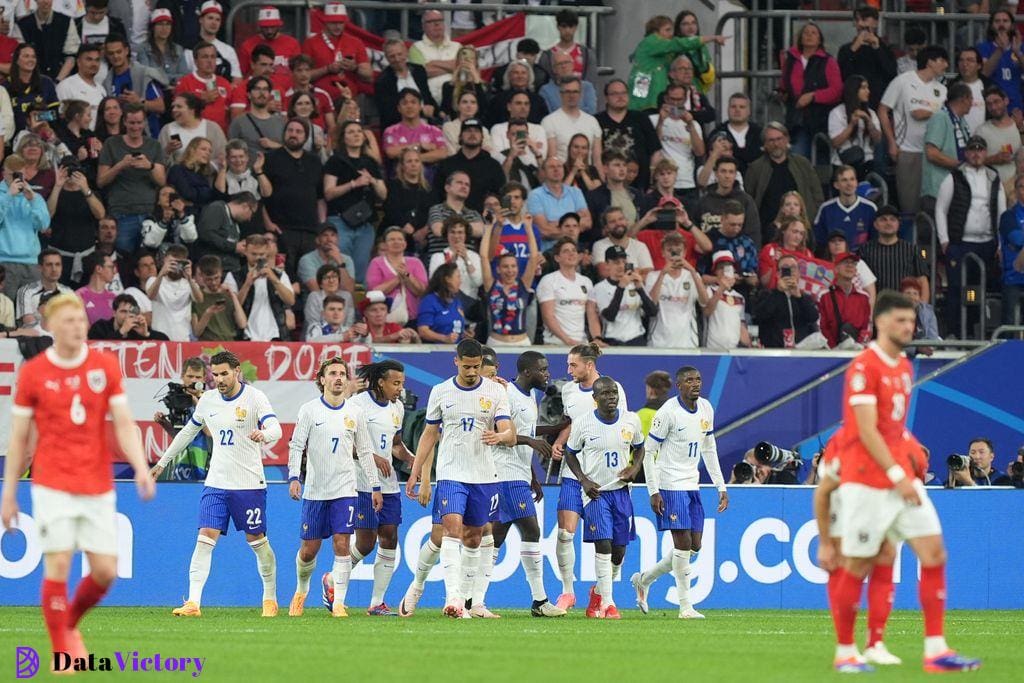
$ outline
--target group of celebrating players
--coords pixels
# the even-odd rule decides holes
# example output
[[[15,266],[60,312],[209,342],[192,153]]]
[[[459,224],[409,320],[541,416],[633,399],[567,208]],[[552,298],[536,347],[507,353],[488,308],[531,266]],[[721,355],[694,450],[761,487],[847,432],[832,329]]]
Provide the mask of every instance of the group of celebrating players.
[[[562,387],[563,424],[539,427],[536,393],[551,381],[547,358],[534,350],[519,355],[514,381],[499,379],[494,351],[466,339],[455,347],[455,376],[431,388],[425,426],[413,456],[402,441],[404,367],[389,359],[360,368],[358,384],[340,357],[323,360],[315,378],[320,395],[301,406],[289,449],[289,494],[302,503],[295,590],[288,615],[302,616],[321,542],[330,537],[334,554],[333,570],[323,577],[323,600],[334,617],[347,617],[346,595],[352,567],[377,548],[369,616],[413,616],[430,572],[440,559],[444,575],[444,615],[455,618],[498,618],[484,604],[495,560],[513,524],[522,538],[520,558],[531,594],[533,617],[561,617],[574,606],[575,533],[582,518],[584,542],[594,543],[596,584],[590,590],[586,617],[620,619],[612,593],[629,543],[635,536],[629,484],[643,471],[659,530],[672,532],[673,551],[653,566],[630,577],[640,611],[647,613],[647,590],[658,577],[671,572],[678,590],[680,619],[703,619],[688,599],[691,556],[700,550],[705,513],[699,496],[699,464],[702,460],[718,493],[720,514],[729,503],[717,455],[713,406],[701,396],[701,373],[688,365],[675,373],[679,394],[657,410],[646,437],[618,382],[597,372],[598,347],[579,344],[568,352],[569,381]],[[174,615],[198,617],[215,545],[231,521],[252,547],[263,584],[262,616],[277,616],[276,559],[267,535],[266,483],[262,461],[263,444],[280,439],[283,431],[264,392],[241,380],[239,358],[226,351],[211,357],[215,390],[203,393],[189,421],[149,472],[115,359],[86,347],[86,311],[72,294],[52,298],[45,311],[54,347],[21,366],[2,496],[2,518],[5,529],[17,523],[16,485],[30,459],[26,457],[32,424],[38,434],[32,465],[32,502],[44,555],[42,610],[53,651],[88,657],[78,626],[83,615],[103,597],[116,575],[115,505],[105,421],[108,413],[143,500],[154,495],[154,480],[204,427],[214,441],[212,462],[200,500],[199,530],[189,567],[189,596]],[[864,672],[873,664],[899,664],[881,640],[891,603],[894,543],[905,539],[921,561],[920,597],[925,617],[924,667],[929,671],[970,671],[981,663],[952,652],[944,640],[945,556],[938,517],[922,484],[928,456],[905,428],[912,369],[902,353],[914,330],[914,305],[899,294],[880,294],[874,314],[878,340],[854,360],[845,378],[844,426],[830,442],[822,459],[822,483],[815,495],[821,565],[830,571],[828,594],[837,634],[836,670]],[[392,459],[412,463],[404,493],[425,505],[433,499],[433,528],[419,552],[414,578],[395,612],[383,600],[395,568],[402,499]],[[545,594],[536,503],[543,496],[533,466],[535,451],[562,461],[556,558],[563,589],[553,604]],[[869,573],[869,643],[862,656],[853,638],[862,583]],[[68,603],[66,584],[74,551],[85,552],[91,570]]]

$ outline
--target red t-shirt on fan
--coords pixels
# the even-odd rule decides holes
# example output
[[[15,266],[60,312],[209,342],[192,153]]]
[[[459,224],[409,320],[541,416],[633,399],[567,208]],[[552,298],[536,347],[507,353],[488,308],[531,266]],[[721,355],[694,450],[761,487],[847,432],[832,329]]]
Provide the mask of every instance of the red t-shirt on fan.
[[[12,413],[33,417],[39,434],[32,466],[32,479],[35,484],[75,494],[96,495],[113,489],[112,452],[107,436],[106,417],[112,404],[127,402],[118,361],[115,356],[101,353],[83,346],[81,357],[70,361],[59,358],[52,347],[25,363],[20,369]]]
[[[358,64],[369,63],[369,58],[366,47],[362,40],[345,32],[336,40],[322,33],[308,38],[303,45],[303,52],[314,60],[314,68],[321,68],[345,57],[352,58]],[[325,90],[335,99],[341,95],[340,86],[346,85],[352,89],[355,96],[359,91],[360,85],[356,76],[342,71],[336,74],[327,74],[315,82],[316,86]]]
[[[877,344],[873,343],[856,357],[845,374],[843,398],[843,426],[836,436],[836,445],[841,464],[841,481],[864,484],[871,487],[887,489],[893,486],[886,473],[874,460],[860,439],[853,407],[861,405],[874,405],[877,411],[877,428],[895,460],[910,477],[918,476],[916,459],[911,443],[912,437],[906,429],[905,424],[912,386],[912,366],[905,356],[895,359],[891,358]]]
[[[201,117],[218,124],[226,134],[228,129],[228,102],[231,91],[231,85],[228,80],[220,76],[216,76],[209,80],[205,80],[199,77],[193,72],[181,78],[174,89],[175,94],[190,93],[200,96],[211,87],[215,87],[218,93],[218,98],[212,102],[206,103],[202,111]]]

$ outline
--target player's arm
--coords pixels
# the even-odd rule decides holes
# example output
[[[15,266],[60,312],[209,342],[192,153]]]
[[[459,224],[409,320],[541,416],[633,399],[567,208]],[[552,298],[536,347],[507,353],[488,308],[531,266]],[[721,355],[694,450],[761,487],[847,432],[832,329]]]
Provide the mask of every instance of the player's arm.
[[[115,437],[124,456],[133,469],[135,482],[140,499],[147,500],[152,498],[155,491],[153,478],[149,474],[149,470],[141,437],[141,433],[133,417],[125,394],[120,394],[111,398],[109,406],[114,428]]]
[[[365,475],[371,487],[371,496],[373,509],[379,512],[383,505],[383,500],[381,490],[381,484],[375,459],[375,454],[364,414],[360,414],[357,418],[355,436],[355,448],[356,458]]]
[[[645,459],[645,450],[644,441],[637,444],[633,444],[631,450],[631,464],[619,472],[619,480],[627,482],[631,482],[643,468],[643,464]]]
[[[654,496],[660,497],[660,480],[656,462],[660,449],[662,443],[662,439],[654,434],[652,429],[645,442],[645,451],[648,455],[644,458],[643,465],[646,485],[649,496],[652,498],[652,507],[654,504]]]
[[[414,463],[415,456],[406,446],[402,437],[402,432],[400,431],[395,434],[393,439],[391,453],[393,457],[399,460],[410,464]]]
[[[600,497],[600,489],[598,485],[584,474],[575,450],[568,445],[565,450],[565,461],[570,470],[577,478],[585,493],[592,499],[596,499]]]
[[[199,433],[203,427],[205,419],[199,410],[196,410],[165,450],[158,462],[149,470],[153,479],[157,479],[162,473],[185,449]]]
[[[831,542],[830,513],[831,493],[839,487],[839,481],[829,476],[822,476],[813,494],[813,510],[819,533],[818,556],[818,564],[825,570],[831,572],[836,568],[836,546]]]
[[[484,430],[482,438],[485,444],[493,446],[496,445],[515,446],[517,442],[517,438],[514,426],[510,418],[504,415],[500,415],[495,418],[494,424],[495,430]]]
[[[19,509],[17,504],[16,493],[18,482],[26,466],[26,456],[31,422],[31,410],[15,404],[12,411],[10,430],[10,441],[4,467],[4,478],[2,490],[0,497],[0,512],[3,528],[8,529],[13,528],[16,524]]]
[[[299,414],[293,434],[289,442],[288,463],[289,496],[295,500],[301,499],[301,484],[300,480],[302,455],[306,446],[310,429],[310,422],[308,410],[301,408]]]
[[[718,513],[724,512],[728,506],[728,497],[725,480],[722,472],[718,455],[716,438],[712,430],[704,436],[701,452],[701,456],[708,474],[718,491],[719,498]]]
[[[894,460],[877,427],[877,405],[875,401],[865,401],[851,404],[858,431],[859,439],[875,462],[886,474],[904,500],[914,505],[920,505],[920,497],[902,468]],[[859,397],[853,395],[851,402]]]
[[[433,423],[427,422],[417,445],[416,453],[409,478],[406,483],[406,496],[411,499],[417,499],[415,488],[417,482],[421,481],[421,493],[425,490],[429,501],[430,473],[434,455],[434,450],[439,438],[439,422]],[[421,504],[427,504],[421,500]]]

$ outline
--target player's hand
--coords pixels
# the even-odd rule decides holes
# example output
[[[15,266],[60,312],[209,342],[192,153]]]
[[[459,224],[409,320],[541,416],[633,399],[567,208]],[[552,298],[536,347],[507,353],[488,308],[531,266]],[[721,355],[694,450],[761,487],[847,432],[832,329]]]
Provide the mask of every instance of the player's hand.
[[[723,491],[719,493],[719,504],[717,510],[718,513],[724,512],[728,507],[729,500],[727,492]]]
[[[165,468],[159,464],[155,464],[149,471],[150,476],[154,481],[158,479],[163,472]]]
[[[414,468],[405,484],[405,491],[407,498],[413,500],[417,499],[415,488],[420,475]]]
[[[375,466],[382,476],[386,478],[390,477],[392,470],[390,461],[377,455],[373,456]]]
[[[538,438],[534,438],[530,440],[529,445],[540,455],[545,458],[551,457],[552,453],[552,447],[546,440]]]
[[[504,388],[507,388],[509,383],[508,380],[499,376],[495,376],[489,379],[499,384]]]
[[[431,497],[431,484],[429,480],[425,480],[420,483],[419,493],[417,497],[417,500],[421,506],[426,507],[430,501]]]
[[[255,429],[248,435],[248,439],[256,443],[266,443],[267,439],[261,429]]]
[[[381,491],[373,491],[371,494],[372,506],[375,512],[380,512],[383,506],[383,497]]]
[[[134,476],[137,492],[141,501],[146,501],[151,500],[155,494],[155,482],[153,477],[151,477],[149,472],[140,470],[136,472]]]
[[[0,505],[0,519],[1,517],[4,531],[16,529],[17,525],[17,520],[19,509],[16,498],[12,496],[9,497],[5,496]]]
[[[656,492],[650,496],[650,503],[652,511],[659,516],[664,514],[665,504],[660,492]]]
[[[618,475],[619,480],[626,482],[631,482],[635,479],[639,472],[639,467],[635,465],[632,465],[620,471]]]
[[[544,496],[543,492],[543,488],[539,481],[535,478],[530,482],[530,487],[533,494],[533,499],[536,504],[542,501]]]
[[[921,499],[916,489],[913,485],[913,481],[910,477],[906,477],[894,486],[895,488],[905,502],[911,505],[917,506],[921,505]]]
[[[585,479],[580,482],[583,489],[587,496],[593,500],[597,500],[600,496],[600,487],[593,481],[589,479]]]
[[[557,461],[561,461],[563,457],[564,451],[564,444],[556,444],[551,447],[551,456],[553,460]]]
[[[817,554],[817,563],[822,569],[828,572],[834,571],[838,565],[836,549],[834,542],[830,539],[826,540],[820,539]]]
[[[499,445],[501,441],[501,434],[492,430],[484,430],[482,434],[481,439],[484,443],[490,446]]]

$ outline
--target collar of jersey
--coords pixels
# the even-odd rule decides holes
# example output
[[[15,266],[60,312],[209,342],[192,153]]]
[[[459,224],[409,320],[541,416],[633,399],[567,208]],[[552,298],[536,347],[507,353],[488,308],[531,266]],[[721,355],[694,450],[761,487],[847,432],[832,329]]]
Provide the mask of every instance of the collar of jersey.
[[[375,397],[371,391],[367,391],[368,395],[370,396],[370,400],[375,404],[380,407],[388,407],[391,403],[386,401],[384,402],[379,402]]]
[[[615,412],[615,417],[611,421],[607,421],[601,417],[599,410],[595,409],[594,414],[597,420],[607,425],[615,424],[619,420],[620,412],[617,408]]]
[[[462,391],[472,391],[478,388],[482,385],[483,381],[482,377],[478,378],[478,383],[471,387],[463,387],[457,383],[457,377],[453,377],[452,380],[454,386],[458,389]]]
[[[521,387],[518,386],[514,380],[513,382],[509,383],[516,388],[522,394],[527,397],[532,397],[532,388],[529,392],[524,392]]]
[[[224,397],[221,395],[223,401],[227,402],[231,402],[238,398],[244,391],[246,385],[244,382],[240,382],[240,387],[238,392],[234,396],[230,397]]]
[[[65,359],[59,356],[55,348],[51,347],[46,350],[45,354],[49,361],[55,366],[62,369],[68,370],[77,368],[83,364],[88,356],[89,352],[89,347],[85,344],[83,344],[79,353],[73,359]]]
[[[695,402],[695,407],[692,411],[688,409],[682,399],[681,395],[677,396],[677,400],[682,409],[688,413],[693,414],[697,414],[697,406]]]
[[[335,407],[335,406],[330,405],[321,394],[320,400],[324,406],[331,410],[340,410],[345,404],[345,400],[339,405]]]

